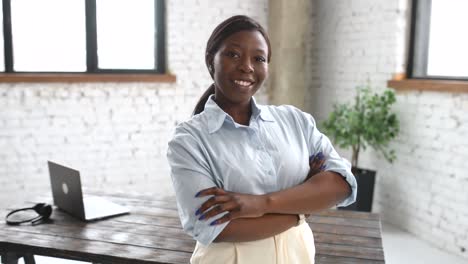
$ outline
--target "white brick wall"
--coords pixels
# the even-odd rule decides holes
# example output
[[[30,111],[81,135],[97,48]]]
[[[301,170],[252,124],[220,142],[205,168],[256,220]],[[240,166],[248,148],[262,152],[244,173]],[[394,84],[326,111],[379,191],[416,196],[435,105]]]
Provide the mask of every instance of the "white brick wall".
[[[364,152],[359,162],[361,166],[377,170],[377,180],[374,203],[374,211],[381,212],[385,221],[391,222],[431,242],[441,248],[468,258],[468,176],[466,172],[468,168],[468,138],[468,94],[416,92],[398,92],[396,109],[401,123],[401,134],[393,145],[397,152],[398,160],[390,165],[371,151]],[[408,2],[404,0],[315,0],[312,14],[310,51],[308,59],[311,70],[309,96],[307,100],[310,111],[319,119],[326,117],[330,111],[334,102],[351,101],[357,85],[369,84],[376,90],[382,89],[395,72],[404,72],[406,35],[409,24],[407,17],[409,13]],[[340,151],[346,155],[350,158],[349,151]]]
[[[123,190],[143,192],[156,192],[171,193],[172,189],[165,156],[167,143],[172,134],[175,124],[189,117],[196,101],[211,82],[204,61],[204,54],[206,42],[214,27],[224,19],[237,14],[246,14],[256,19],[266,27],[268,14],[268,0],[243,1],[221,0],[216,1],[202,0],[167,0],[167,44],[169,71],[177,76],[177,84],[147,83],[45,84],[0,84],[0,185],[2,189],[0,193],[0,204],[20,203],[27,192],[37,193],[39,189],[49,189],[49,181],[46,160],[51,159],[81,169],[83,185],[88,188],[106,188],[110,190]],[[265,92],[259,93],[260,101],[265,100]]]

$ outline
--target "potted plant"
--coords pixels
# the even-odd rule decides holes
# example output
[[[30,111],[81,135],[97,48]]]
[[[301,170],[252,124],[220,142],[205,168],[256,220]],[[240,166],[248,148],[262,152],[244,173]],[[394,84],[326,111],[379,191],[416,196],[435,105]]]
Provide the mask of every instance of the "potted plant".
[[[322,129],[327,136],[339,147],[352,150],[352,171],[356,178],[358,186],[358,191],[356,203],[342,209],[365,211],[370,212],[372,209],[373,194],[376,172],[358,167],[358,161],[360,152],[370,146],[384,157],[388,162],[393,162],[396,157],[394,151],[389,148],[389,144],[397,135],[399,131],[399,122],[396,114],[392,112],[391,107],[396,101],[395,93],[391,90],[387,89],[382,94],[372,93],[369,87],[359,87],[353,104],[340,104],[334,105],[333,109],[328,118],[322,124]]]

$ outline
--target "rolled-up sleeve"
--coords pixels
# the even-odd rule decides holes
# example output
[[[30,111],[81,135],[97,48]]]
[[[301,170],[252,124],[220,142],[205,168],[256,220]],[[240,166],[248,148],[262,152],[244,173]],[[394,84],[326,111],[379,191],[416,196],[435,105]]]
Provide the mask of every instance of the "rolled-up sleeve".
[[[309,146],[309,153],[312,155],[321,152],[325,155],[325,160],[326,170],[335,172],[343,176],[351,188],[351,194],[345,199],[336,205],[340,207],[349,205],[355,202],[357,194],[357,183],[355,177],[352,173],[350,163],[339,155],[332,145],[328,137],[319,131],[317,127],[314,118],[309,114],[301,111],[304,131],[303,131],[307,138]]]
[[[173,185],[176,195],[178,210],[183,229],[196,240],[205,245],[210,244],[226,226],[229,222],[220,225],[210,226],[210,222],[222,216],[220,215],[204,220],[199,220],[195,213],[196,211],[209,197],[196,198],[195,195],[201,190],[216,186],[202,147],[200,143],[187,131],[182,127],[177,127],[176,131],[173,139],[169,142],[167,156],[170,166]]]

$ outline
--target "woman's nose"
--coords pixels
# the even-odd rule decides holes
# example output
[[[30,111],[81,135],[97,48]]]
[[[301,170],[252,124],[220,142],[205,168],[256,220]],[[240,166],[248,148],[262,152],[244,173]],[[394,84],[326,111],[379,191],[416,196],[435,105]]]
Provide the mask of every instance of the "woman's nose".
[[[241,61],[239,67],[240,70],[244,72],[249,73],[253,72],[254,70],[253,66],[250,60],[251,59],[244,59],[242,60]]]

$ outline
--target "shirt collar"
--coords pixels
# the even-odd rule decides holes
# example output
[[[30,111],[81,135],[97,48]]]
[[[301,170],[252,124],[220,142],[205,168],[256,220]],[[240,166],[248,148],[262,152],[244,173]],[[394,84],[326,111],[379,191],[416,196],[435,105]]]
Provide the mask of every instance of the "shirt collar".
[[[230,116],[219,107],[214,100],[214,95],[211,95],[208,99],[205,105],[204,111],[208,117],[208,128],[210,134],[215,132],[220,129],[227,117],[234,122],[231,116]],[[273,122],[275,121],[267,107],[257,104],[255,99],[253,96],[251,101],[252,109],[252,119],[255,120],[259,117],[264,121],[269,122]]]
[[[256,119],[259,117],[264,121],[269,122],[273,122],[275,121],[268,108],[268,107],[262,105],[258,105],[254,97],[253,96],[251,101],[252,107],[252,114],[255,120]]]

